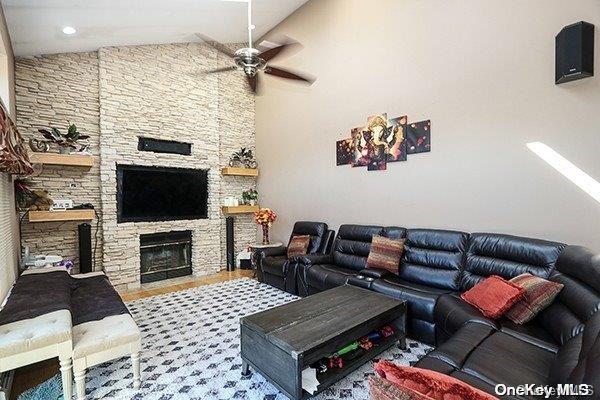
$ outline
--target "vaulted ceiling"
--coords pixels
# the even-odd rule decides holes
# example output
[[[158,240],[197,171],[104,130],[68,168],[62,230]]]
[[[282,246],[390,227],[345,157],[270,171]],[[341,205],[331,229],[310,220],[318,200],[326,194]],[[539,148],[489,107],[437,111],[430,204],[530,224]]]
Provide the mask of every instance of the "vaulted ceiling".
[[[188,42],[199,40],[193,33],[200,32],[224,43],[243,42],[247,40],[247,5],[246,1],[226,0],[2,0],[15,55],[22,56],[68,52],[94,51],[101,47],[111,46]],[[256,27],[254,34],[256,39],[266,33],[308,0],[253,0],[253,22]],[[75,27],[78,31],[72,36],[65,35],[62,31],[65,26]]]

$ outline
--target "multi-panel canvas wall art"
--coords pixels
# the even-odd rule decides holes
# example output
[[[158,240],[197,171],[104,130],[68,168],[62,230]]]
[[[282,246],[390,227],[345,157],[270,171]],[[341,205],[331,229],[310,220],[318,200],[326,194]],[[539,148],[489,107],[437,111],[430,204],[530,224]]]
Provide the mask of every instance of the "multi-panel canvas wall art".
[[[431,124],[429,120],[424,121],[408,124],[406,132],[407,150],[408,154],[414,154],[426,152],[429,152],[431,148],[431,139],[430,132]]]
[[[345,139],[337,141],[336,146],[336,161],[337,165],[346,165],[351,163],[353,158],[352,139]]]
[[[413,123],[407,123],[407,116],[388,118],[386,113],[368,116],[366,126],[351,128],[351,138],[336,141],[336,165],[366,166],[368,171],[387,170],[387,163],[407,160],[407,155],[431,151],[430,120]]]

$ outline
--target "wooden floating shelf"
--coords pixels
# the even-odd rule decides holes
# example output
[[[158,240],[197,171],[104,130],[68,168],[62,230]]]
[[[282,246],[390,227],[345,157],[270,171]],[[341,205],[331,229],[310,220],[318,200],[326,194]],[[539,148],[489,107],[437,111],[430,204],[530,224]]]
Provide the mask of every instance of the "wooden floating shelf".
[[[253,206],[247,205],[241,205],[239,206],[222,206],[222,212],[225,214],[242,214],[253,213],[259,210],[259,206],[257,205]]]
[[[74,210],[52,211],[29,211],[28,215],[29,219],[29,222],[49,222],[72,221],[83,221],[90,220],[94,219],[94,209],[83,209],[81,210]]]
[[[93,166],[93,159],[91,155],[69,154],[46,153],[40,152],[35,153],[30,153],[30,161],[35,164],[52,165],[72,166],[83,167],[89,168]]]
[[[248,168],[225,167],[224,166],[221,170],[222,175],[229,176],[251,176],[255,177],[259,175],[259,170],[255,168],[254,169]]]

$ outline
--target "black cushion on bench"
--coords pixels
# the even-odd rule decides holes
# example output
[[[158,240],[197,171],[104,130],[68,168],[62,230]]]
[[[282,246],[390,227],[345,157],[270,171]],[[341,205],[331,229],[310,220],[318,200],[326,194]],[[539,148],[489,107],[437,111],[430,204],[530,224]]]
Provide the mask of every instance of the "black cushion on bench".
[[[71,277],[64,270],[50,272],[25,274],[19,277],[12,289],[11,293],[5,306],[0,312],[0,325],[6,324],[36,317],[56,311],[63,310],[69,310],[73,316],[71,305],[71,294],[73,282]]]
[[[0,313],[0,325],[33,318],[59,310],[66,310],[70,312],[73,326],[86,322],[100,320],[106,317],[115,315],[128,314],[129,311],[108,279],[104,274],[78,278],[69,275],[66,270],[53,271],[24,274],[18,278],[12,290],[7,303]]]
[[[84,278],[72,278],[74,282],[71,300],[72,304],[72,318],[74,326],[91,321],[98,321],[110,316],[125,314],[129,314],[129,311],[119,295],[105,275],[98,275]]]

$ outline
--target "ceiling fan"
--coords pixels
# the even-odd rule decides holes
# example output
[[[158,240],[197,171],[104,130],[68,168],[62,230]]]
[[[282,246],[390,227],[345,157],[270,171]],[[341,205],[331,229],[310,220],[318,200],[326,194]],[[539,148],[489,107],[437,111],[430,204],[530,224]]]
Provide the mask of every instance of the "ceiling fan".
[[[285,79],[293,80],[308,84],[314,83],[314,78],[297,74],[288,70],[272,66],[268,63],[279,55],[285,50],[299,45],[299,43],[289,40],[285,43],[269,49],[261,51],[253,47],[253,42],[252,31],[256,28],[252,23],[252,0],[247,0],[248,4],[248,47],[242,48],[234,52],[223,44],[218,42],[203,34],[195,34],[203,41],[223,54],[231,58],[234,65],[228,67],[220,68],[203,72],[206,74],[219,73],[240,70],[246,75],[249,86],[253,93],[257,93],[259,85],[259,72]]]

